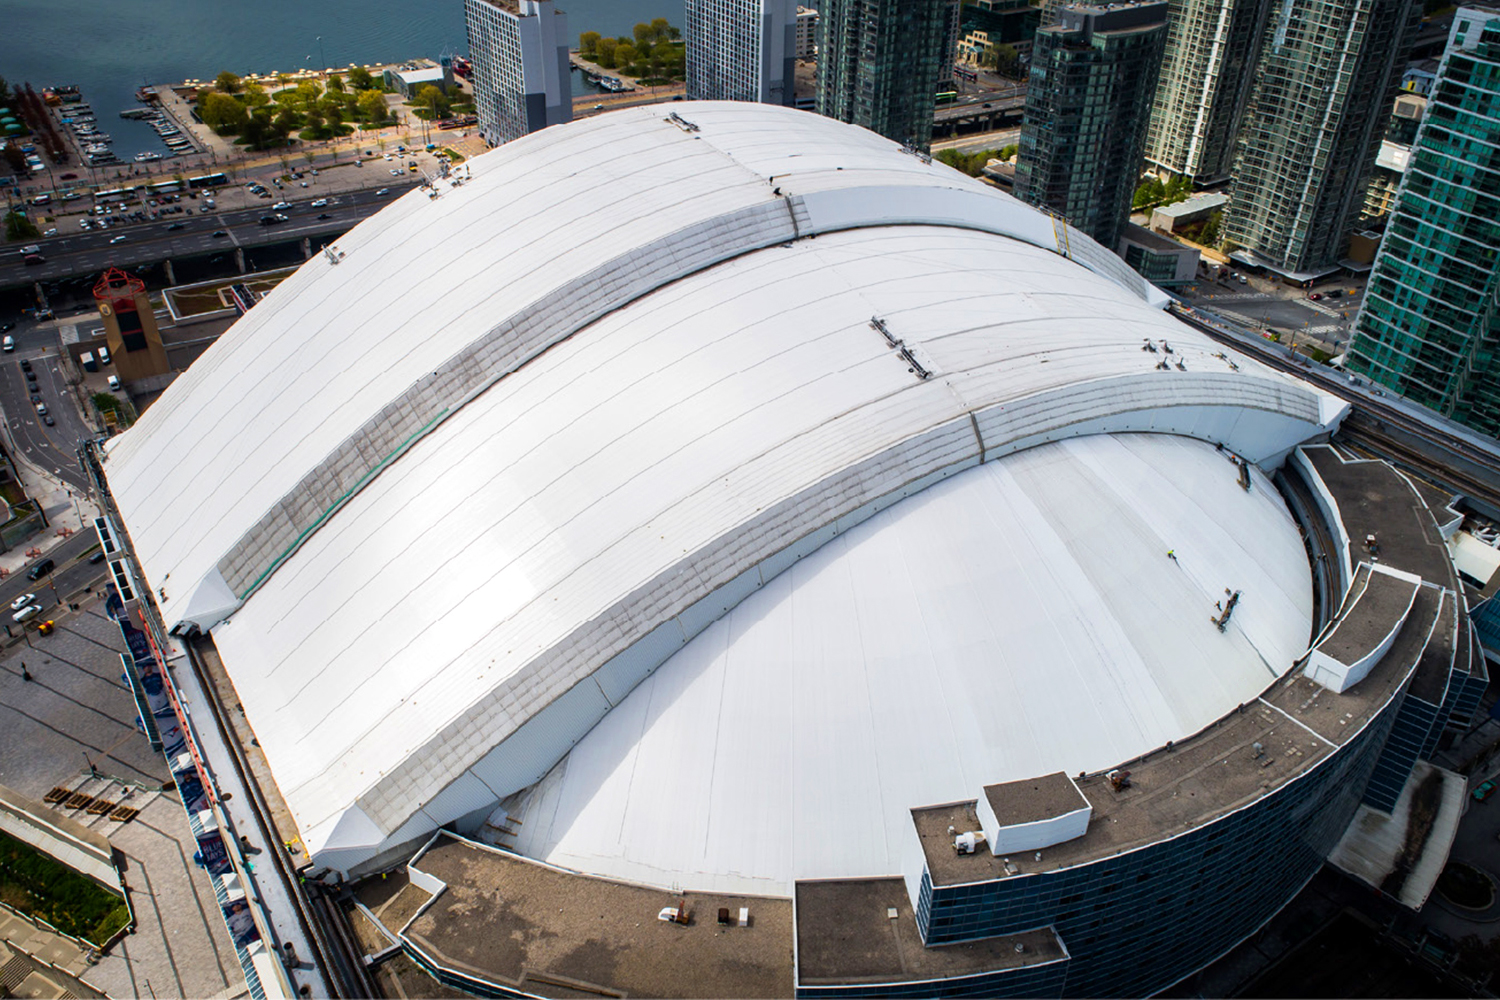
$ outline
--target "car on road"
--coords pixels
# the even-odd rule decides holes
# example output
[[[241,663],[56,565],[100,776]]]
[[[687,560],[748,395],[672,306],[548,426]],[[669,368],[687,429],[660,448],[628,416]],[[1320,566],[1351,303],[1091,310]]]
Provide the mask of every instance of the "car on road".
[[[48,412],[45,402],[38,402],[36,405],[36,412],[40,415],[45,416]]]
[[[225,237],[229,234],[224,230],[215,230],[212,235],[214,237]]]
[[[39,253],[41,250],[41,246],[34,244],[29,244],[21,247],[19,252],[23,254],[34,253]]]
[[[55,426],[55,422],[54,418],[50,415],[43,416],[43,423],[47,426]]]
[[[272,209],[278,211],[288,210],[292,207],[290,203],[283,200],[284,201],[279,201],[272,206]]]
[[[29,382],[35,382],[37,378],[36,372],[28,369],[24,371],[25,378]]]
[[[15,327],[16,323],[13,321],[7,321],[0,325],[0,333],[7,332]]]
[[[15,612],[12,616],[12,621],[18,624],[22,623],[41,613],[43,609],[40,604],[31,604]]]
[[[267,226],[275,225],[288,220],[288,216],[283,213],[276,213],[260,217],[260,225]]]
[[[10,352],[14,350],[15,345],[13,336],[6,335],[0,343],[0,347],[6,352]]]
[[[107,557],[104,551],[100,550],[95,552],[89,557],[88,562],[96,565],[104,561]]]
[[[391,168],[389,172],[393,176],[402,176],[402,171],[398,168]]]
[[[387,161],[392,160],[393,156],[390,152],[383,155],[383,159]]]
[[[1312,301],[1320,301],[1323,297],[1322,293],[1315,292],[1308,295],[1308,299]]]
[[[331,214],[325,213],[320,213],[316,218],[321,221],[322,220],[327,220],[332,218]]]
[[[1496,791],[1496,782],[1493,780],[1487,780],[1474,789],[1472,794],[1475,801],[1484,802]]]
[[[28,593],[21,596],[10,602],[10,609],[13,611],[18,611],[35,601],[36,597],[35,593]]]
[[[121,243],[126,241],[128,237],[124,234],[122,234],[113,238],[109,241],[112,244],[116,244]]]
[[[184,223],[179,222],[175,222],[166,227],[168,231],[174,231],[184,229]]]
[[[324,198],[314,200],[310,203],[310,207],[317,208],[326,207],[329,203],[328,199]]]
[[[28,266],[37,265],[45,262],[45,258],[41,254],[35,253],[27,253],[23,259],[23,263]]]
[[[30,394],[30,401],[35,404],[43,402],[41,396],[35,391]],[[34,391],[38,388],[34,385],[30,387]]]
[[[110,390],[119,391],[121,388],[121,383],[119,378],[114,375],[110,375],[107,380],[107,385]]]
[[[43,237],[49,237],[57,235],[58,231],[56,228],[49,228],[43,232]]]
[[[27,572],[27,578],[32,581],[38,580],[42,577],[52,572],[55,567],[55,562],[50,558],[45,558],[33,565]]]
[[[374,195],[378,197],[387,195],[391,189],[388,188],[381,188],[374,192]]]

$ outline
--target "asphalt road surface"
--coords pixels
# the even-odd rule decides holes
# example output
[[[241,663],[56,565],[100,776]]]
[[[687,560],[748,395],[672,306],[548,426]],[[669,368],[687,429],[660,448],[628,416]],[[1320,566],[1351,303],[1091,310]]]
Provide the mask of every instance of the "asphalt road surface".
[[[52,573],[36,581],[29,580],[25,571],[12,574],[0,583],[0,615],[0,622],[7,626],[10,634],[19,635],[22,629],[10,618],[14,614],[9,605],[25,595],[32,595],[34,599],[29,602],[41,605],[44,611],[36,617],[42,621],[56,616],[55,609],[70,596],[91,587],[97,592],[109,571],[106,563],[90,563],[84,555],[98,546],[97,536],[91,529],[74,535],[48,553],[47,558],[53,559],[57,567]]]
[[[411,181],[392,177],[387,194],[377,196],[373,190],[357,190],[326,196],[329,205],[313,208],[310,199],[291,202],[291,208],[280,210],[289,220],[269,227],[260,223],[261,217],[273,214],[274,198],[247,209],[163,216],[154,222],[70,233],[33,241],[40,248],[44,263],[26,266],[23,252],[13,245],[0,252],[0,287],[71,276],[78,273],[203,254],[348,230],[414,186]],[[196,208],[201,202],[184,199],[180,205]]]
[[[81,419],[74,397],[67,387],[56,351],[46,352],[40,343],[27,344],[18,339],[17,350],[0,355],[0,402],[16,447],[27,460],[51,472],[82,494],[87,482],[77,463],[76,450],[79,441],[95,434]],[[36,380],[29,381],[19,365],[22,358],[30,359]],[[54,423],[49,427],[37,410],[38,402],[45,406]],[[41,341],[47,334],[39,330],[22,336],[28,340]]]

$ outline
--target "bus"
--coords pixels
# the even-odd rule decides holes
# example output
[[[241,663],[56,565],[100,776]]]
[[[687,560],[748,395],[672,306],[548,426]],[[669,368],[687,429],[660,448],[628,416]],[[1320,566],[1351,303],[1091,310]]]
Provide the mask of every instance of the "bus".
[[[956,91],[944,91],[936,93],[936,104],[940,105],[947,104],[954,102],[958,95]]]
[[[477,116],[473,115],[468,115],[455,118],[446,119],[438,121],[436,126],[441,130],[450,130],[460,128],[469,127],[477,124]]]
[[[198,189],[222,186],[228,183],[228,179],[224,173],[218,172],[187,179],[189,189]]]

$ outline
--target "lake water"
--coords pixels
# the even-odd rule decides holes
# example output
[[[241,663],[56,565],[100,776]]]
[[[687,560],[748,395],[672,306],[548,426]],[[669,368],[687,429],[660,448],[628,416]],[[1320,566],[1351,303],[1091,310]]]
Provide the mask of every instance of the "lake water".
[[[240,74],[438,57],[445,53],[468,55],[462,0],[322,0],[259,0],[253,4],[206,0],[154,0],[130,3],[85,0],[0,0],[0,75],[14,86],[29,82],[37,89],[58,84],[76,84],[97,114],[100,130],[114,137],[116,155],[127,161],[135,152],[165,150],[147,124],[117,118],[120,110],[138,106],[133,93],[142,83],[175,83],[189,78],[210,79],[224,69]],[[607,35],[628,35],[636,23],[662,16],[681,27],[684,0],[570,0],[561,6],[568,14],[574,45],[580,32],[593,29]],[[588,86],[575,74],[575,91]]]

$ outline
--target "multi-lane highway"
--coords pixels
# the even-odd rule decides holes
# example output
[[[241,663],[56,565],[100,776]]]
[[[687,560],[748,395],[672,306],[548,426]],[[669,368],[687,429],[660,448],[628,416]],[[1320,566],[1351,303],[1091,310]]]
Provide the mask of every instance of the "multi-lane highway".
[[[0,402],[8,427],[8,435],[22,458],[50,472],[80,493],[84,493],[86,481],[77,464],[76,449],[79,441],[95,433],[81,419],[75,398],[65,379],[55,346],[49,348],[41,346],[45,333],[39,330],[22,336],[34,344],[18,340],[16,351],[0,355]],[[27,379],[20,363],[23,358],[30,362],[35,381]],[[36,410],[39,403],[48,409],[45,417]]]
[[[34,241],[45,261],[39,264],[25,264],[23,251],[13,246],[0,252],[0,288],[36,281],[61,278],[114,266],[128,266],[344,232],[414,186],[410,180],[393,178],[384,195],[363,189],[319,196],[328,200],[327,206],[312,207],[310,200],[291,202],[291,208],[279,211],[289,219],[274,225],[261,225],[261,217],[278,214],[272,210],[273,199],[245,209],[164,217],[152,222],[100,230],[72,232]]]

